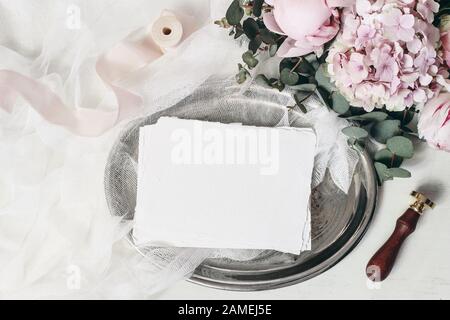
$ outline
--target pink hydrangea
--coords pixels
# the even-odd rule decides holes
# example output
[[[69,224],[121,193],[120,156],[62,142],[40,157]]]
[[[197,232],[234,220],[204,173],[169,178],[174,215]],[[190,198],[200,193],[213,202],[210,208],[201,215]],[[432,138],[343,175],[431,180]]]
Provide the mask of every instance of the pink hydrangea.
[[[414,105],[420,108],[430,99],[434,98],[442,88],[437,80],[438,76],[448,77],[447,68],[442,64],[443,60],[440,54],[440,34],[438,29],[431,24],[440,5],[434,0],[356,0],[354,6],[342,10],[342,29],[330,50],[327,60],[329,73],[336,86],[352,105],[362,107],[367,111],[386,106],[388,110],[399,111]]]

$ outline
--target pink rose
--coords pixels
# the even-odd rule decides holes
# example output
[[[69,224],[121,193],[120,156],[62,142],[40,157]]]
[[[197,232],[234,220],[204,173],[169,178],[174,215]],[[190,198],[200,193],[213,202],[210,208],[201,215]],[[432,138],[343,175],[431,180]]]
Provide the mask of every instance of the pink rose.
[[[450,152],[450,93],[441,93],[439,96],[429,101],[425,106],[421,112],[419,120],[418,127],[420,137],[425,138],[429,144],[436,148]]]
[[[313,52],[320,51],[323,45],[333,39],[339,30],[339,11],[335,8],[353,5],[356,0],[266,0],[266,3],[274,7],[272,11],[264,15],[264,22],[267,28],[273,32],[288,36],[278,51],[278,55],[282,57],[295,57],[304,55]]]
[[[450,68],[450,15],[446,15],[442,17],[441,18],[441,23],[440,28],[441,36],[441,40],[443,48],[444,58],[446,62],[447,66],[449,66]]]

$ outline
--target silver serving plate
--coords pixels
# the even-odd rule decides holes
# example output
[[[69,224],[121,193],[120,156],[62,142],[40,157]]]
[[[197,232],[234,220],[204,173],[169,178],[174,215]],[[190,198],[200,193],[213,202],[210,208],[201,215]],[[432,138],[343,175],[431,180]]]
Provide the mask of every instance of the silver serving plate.
[[[209,287],[228,290],[251,291],[272,289],[295,284],[310,279],[331,268],[347,255],[360,241],[369,225],[375,208],[377,195],[377,184],[372,162],[365,152],[359,152],[360,160],[354,175],[350,190],[346,195],[336,187],[328,174],[322,184],[313,190],[311,198],[312,230],[312,250],[298,255],[287,254],[273,251],[265,251],[251,261],[235,261],[228,259],[208,259],[199,267],[188,281]],[[290,96],[263,88],[255,88],[243,96],[238,87],[232,86],[222,86],[219,93],[216,83],[201,88],[194,94],[173,107],[138,120],[130,124],[115,144],[110,155],[105,174],[105,190],[111,214],[133,220],[136,195],[136,167],[138,151],[138,132],[140,127],[156,123],[157,119],[163,116],[170,116],[182,118],[270,127],[277,125],[285,114],[284,109]],[[294,111],[289,113],[289,123],[294,127],[300,115]]]

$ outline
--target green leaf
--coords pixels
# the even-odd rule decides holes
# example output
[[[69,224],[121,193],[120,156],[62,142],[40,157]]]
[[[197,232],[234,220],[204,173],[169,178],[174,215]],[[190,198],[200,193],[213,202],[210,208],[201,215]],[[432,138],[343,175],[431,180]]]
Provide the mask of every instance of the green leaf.
[[[244,34],[243,28],[241,24],[240,23],[234,26],[235,32],[234,39],[237,39]]]
[[[301,104],[313,94],[314,94],[314,91],[297,91],[294,95],[294,99],[296,102],[296,104],[300,106]]]
[[[319,67],[320,67],[320,63],[318,59],[316,54],[314,53],[312,53],[302,57],[306,60],[307,60],[314,69],[316,72]],[[314,74],[315,76],[315,73]]]
[[[219,20],[214,21],[214,25],[215,24],[221,27],[222,28],[229,28],[230,26],[225,17]]]
[[[399,156],[394,155],[392,152],[387,149],[384,149],[377,151],[374,156],[374,160],[378,162],[380,162],[391,168],[394,167],[398,167],[402,164],[403,160],[403,158]]]
[[[333,110],[339,114],[346,114],[350,107],[349,102],[345,99],[346,98],[337,92],[333,92],[331,98],[332,96],[332,100],[333,106],[332,105]]]
[[[284,90],[285,88],[285,86],[279,79],[275,78],[271,78],[269,81],[271,87],[279,90],[280,92]]]
[[[251,51],[246,51],[242,56],[243,61],[246,63],[250,70],[257,66],[259,61],[256,59]]]
[[[263,42],[267,44],[272,45],[276,44],[276,40],[274,34],[267,29],[265,27],[264,29],[260,29],[259,33]]]
[[[359,107],[350,106],[350,113],[354,116],[362,115],[367,113],[363,108]]]
[[[388,149],[393,153],[403,158],[412,158],[414,151],[413,143],[408,138],[401,136],[397,136],[389,139],[386,144]]]
[[[280,73],[283,69],[287,68],[296,72],[302,74],[309,76],[315,74],[315,70],[311,63],[310,64],[307,60],[302,57],[300,58],[285,58],[280,61],[279,67]]]
[[[228,9],[226,13],[226,17],[227,21],[230,25],[238,25],[242,19],[244,15],[244,11],[240,4],[239,0],[233,0],[233,1]]]
[[[360,140],[356,140],[355,143],[353,143],[352,147],[357,150],[361,152],[363,152],[365,149],[364,144],[360,143],[362,141]]]
[[[303,112],[302,113],[306,114],[308,112],[306,108],[303,104],[298,104],[299,109]]]
[[[371,133],[374,139],[379,142],[383,144],[386,144],[387,140],[401,133],[400,126],[401,124],[399,120],[386,120],[379,122],[374,125],[371,130]]]
[[[316,90],[317,86],[315,84],[307,83],[302,83],[304,84],[300,84],[293,86],[290,87],[291,89],[301,91],[308,91],[314,92]]]
[[[238,64],[238,67],[239,71],[237,75],[236,76],[236,80],[238,84],[242,84],[243,83],[247,80],[247,76],[250,75],[247,69],[246,69],[241,65],[243,64]]]
[[[368,138],[368,132],[364,129],[359,127],[351,126],[343,129],[342,132],[347,136],[351,138],[357,139],[357,140],[366,138],[367,136]]]
[[[347,118],[348,120],[363,121],[376,121],[378,122],[386,120],[388,116],[386,113],[379,111],[375,111],[373,112],[367,113],[360,115],[352,116]]]
[[[280,74],[280,80],[285,84],[289,86],[293,86],[297,84],[300,79],[300,75],[286,68],[282,70]]]
[[[300,58],[301,60],[296,70],[297,70],[301,73],[309,74],[314,75],[314,74],[316,71],[314,68],[314,67],[310,62],[303,58]]]
[[[247,80],[247,76],[246,72],[243,71],[239,71],[237,75],[236,76],[236,80],[238,84],[242,84],[243,83]]]
[[[264,75],[262,74],[258,74],[255,78],[255,82],[260,85],[265,86],[271,86],[270,80]]]
[[[326,65],[322,64],[318,69],[315,74],[315,78],[319,86],[322,87],[329,92],[331,92],[336,91],[336,87],[332,84],[327,72],[325,69]]]
[[[259,27],[257,23],[254,19],[250,18],[249,18],[245,20],[243,24],[243,28],[244,32],[249,39],[254,39],[258,34],[259,36],[260,31]]]
[[[256,53],[260,47],[262,43],[262,40],[260,36],[256,36],[255,38],[250,41],[249,46],[248,48],[254,53]]]
[[[317,93],[322,102],[323,103],[329,108],[331,108],[332,104],[331,96],[329,91],[320,86],[318,86],[316,90],[317,90]]]
[[[407,170],[402,168],[390,168],[392,169],[388,169],[388,175],[389,173],[392,177],[403,178],[409,178],[411,177],[411,173]]]
[[[269,55],[270,57],[274,57],[276,54],[278,50],[278,45],[276,44],[271,44],[269,47]]]
[[[394,179],[393,178],[393,177],[389,171],[388,167],[382,163],[378,162],[375,162],[374,165],[377,175],[379,179],[380,184],[381,184],[386,181]]]
[[[389,115],[393,118],[401,121],[401,126],[405,126],[409,124],[414,118],[414,117],[416,114],[413,110],[405,109],[404,111],[394,112],[389,112]]]
[[[253,5],[253,13],[256,17],[260,17],[262,13],[262,9],[264,2],[264,0],[254,0]]]

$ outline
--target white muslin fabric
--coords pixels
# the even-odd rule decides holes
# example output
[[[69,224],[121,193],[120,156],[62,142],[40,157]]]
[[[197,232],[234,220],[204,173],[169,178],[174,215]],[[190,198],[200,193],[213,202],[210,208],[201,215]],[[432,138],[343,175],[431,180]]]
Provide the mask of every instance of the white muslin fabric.
[[[156,250],[145,257],[136,252],[123,239],[133,226],[110,214],[104,196],[104,170],[111,147],[123,127],[124,122],[96,137],[79,136],[58,125],[48,123],[24,100],[18,99],[9,113],[0,108],[0,215],[0,298],[146,298],[173,283],[190,275],[198,264],[215,253],[208,249]],[[98,58],[126,38],[142,36],[165,8],[195,18],[195,22],[203,27],[185,39],[180,45],[129,77],[121,79],[118,84],[141,99],[143,107],[139,115],[146,115],[172,106],[191,94],[213,74],[232,78],[243,51],[239,41],[231,41],[227,32],[213,25],[212,21],[223,16],[229,1],[216,0],[211,2],[211,15],[208,0],[196,1],[192,7],[185,6],[181,1],[169,0],[162,2],[143,0],[118,1],[102,0],[43,0],[38,2],[26,0],[0,0],[0,70],[10,70],[30,77],[51,89],[67,106],[81,106],[87,109],[109,111],[116,103],[114,92],[99,78],[96,68]],[[319,151],[315,159],[313,185],[319,183],[328,168],[338,186],[345,191],[349,188],[356,158],[346,147],[346,139],[338,133],[347,122],[338,118],[331,112],[318,106],[304,117],[305,126],[313,127],[318,139]],[[228,256],[245,259],[248,254],[241,257],[239,252],[228,252]],[[12,97],[2,97],[3,104]]]

